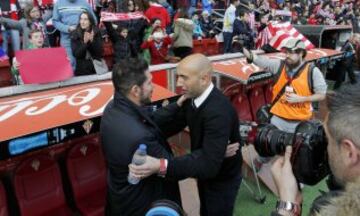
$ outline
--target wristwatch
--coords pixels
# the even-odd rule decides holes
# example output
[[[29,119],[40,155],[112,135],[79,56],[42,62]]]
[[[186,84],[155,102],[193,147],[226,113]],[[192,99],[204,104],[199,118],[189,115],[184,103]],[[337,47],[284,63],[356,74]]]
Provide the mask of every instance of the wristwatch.
[[[167,165],[168,161],[166,159],[162,158],[160,160],[160,166],[158,175],[162,177],[165,177],[167,169]]]
[[[300,216],[300,205],[298,204],[287,201],[286,201],[278,200],[276,206],[277,211],[281,210],[286,211],[294,215],[295,216]]]

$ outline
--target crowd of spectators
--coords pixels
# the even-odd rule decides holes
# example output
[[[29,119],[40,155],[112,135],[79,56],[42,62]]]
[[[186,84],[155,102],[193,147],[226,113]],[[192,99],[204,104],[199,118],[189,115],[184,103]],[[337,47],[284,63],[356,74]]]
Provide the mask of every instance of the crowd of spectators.
[[[148,0],[9,0],[5,0],[0,3],[1,13],[0,20],[3,50],[11,56],[16,51],[20,49],[29,49],[30,44],[29,33],[34,29],[40,29],[44,38],[44,47],[63,46],[66,50],[74,71],[74,75],[85,75],[95,73],[93,69],[89,70],[84,66],[83,62],[88,60],[101,58],[103,41],[111,41],[114,49],[114,64],[127,57],[142,56],[151,64],[167,63],[172,55],[181,59],[192,53],[193,45],[193,40],[201,40],[205,38],[223,38],[224,44],[224,53],[236,51],[236,45],[245,46],[249,49],[254,49],[256,36],[265,28],[270,20],[274,20],[280,17],[284,21],[289,21],[294,24],[327,25],[352,25],[354,32],[360,32],[360,1],[348,0],[234,0],[227,1],[221,0]],[[134,19],[130,18],[109,22],[101,22],[101,12],[122,13],[142,13],[143,17]],[[86,10],[91,26],[86,30],[80,23],[80,15]],[[214,15],[215,9],[217,13],[224,14],[223,18]],[[75,10],[62,10],[65,6]],[[96,50],[91,48],[96,40]],[[8,49],[8,44],[11,44],[12,50]],[[101,36],[104,40],[98,40]]]

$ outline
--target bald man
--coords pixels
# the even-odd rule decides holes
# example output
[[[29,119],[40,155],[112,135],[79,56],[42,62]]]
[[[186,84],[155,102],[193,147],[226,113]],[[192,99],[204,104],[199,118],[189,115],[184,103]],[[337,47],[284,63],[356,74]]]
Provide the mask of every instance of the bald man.
[[[160,112],[154,120],[160,128],[166,128],[168,133],[173,134],[182,131],[185,127],[189,127],[191,142],[191,154],[186,155],[167,160],[163,159],[159,159],[148,156],[145,164],[138,166],[130,165],[130,171],[136,176],[142,178],[155,174],[168,178],[180,180],[190,177],[197,178],[198,188],[200,200],[200,212],[202,216],[229,216],[233,215],[233,208],[236,197],[241,181],[241,173],[240,175],[242,160],[241,152],[238,148],[225,158],[226,150],[230,143],[240,142],[239,126],[237,114],[230,102],[212,83],[212,75],[213,69],[210,61],[203,55],[199,54],[195,54],[185,58],[178,64],[177,71],[178,78],[177,85],[181,87],[184,94],[177,102],[169,105]]]

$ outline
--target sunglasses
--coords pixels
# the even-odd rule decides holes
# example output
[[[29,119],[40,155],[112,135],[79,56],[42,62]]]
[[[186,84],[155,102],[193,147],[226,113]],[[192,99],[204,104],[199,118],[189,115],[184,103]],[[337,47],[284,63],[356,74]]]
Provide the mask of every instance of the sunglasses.
[[[286,54],[300,54],[301,53],[301,49],[292,50],[292,49],[287,48],[283,48],[281,51]]]

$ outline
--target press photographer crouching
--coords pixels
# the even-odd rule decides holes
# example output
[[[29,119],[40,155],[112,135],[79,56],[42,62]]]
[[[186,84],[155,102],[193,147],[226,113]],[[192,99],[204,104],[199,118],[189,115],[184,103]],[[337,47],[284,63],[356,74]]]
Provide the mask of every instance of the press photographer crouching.
[[[328,94],[327,101],[328,112],[324,122],[324,128],[328,139],[327,151],[330,168],[333,174],[336,183],[346,189],[336,193],[332,191],[317,199],[312,205],[317,207],[312,209],[309,215],[334,216],[338,216],[342,215],[351,216],[356,216],[360,215],[360,140],[360,135],[359,131],[360,125],[360,85],[356,84],[345,88],[335,93]],[[298,189],[298,184],[293,172],[291,159],[294,155],[295,147],[288,146],[284,156],[278,158],[273,164],[271,169],[272,175],[278,190],[280,198],[278,202],[276,210],[272,214],[272,216],[284,215],[284,216],[293,215],[300,215],[300,206],[301,194]]]

